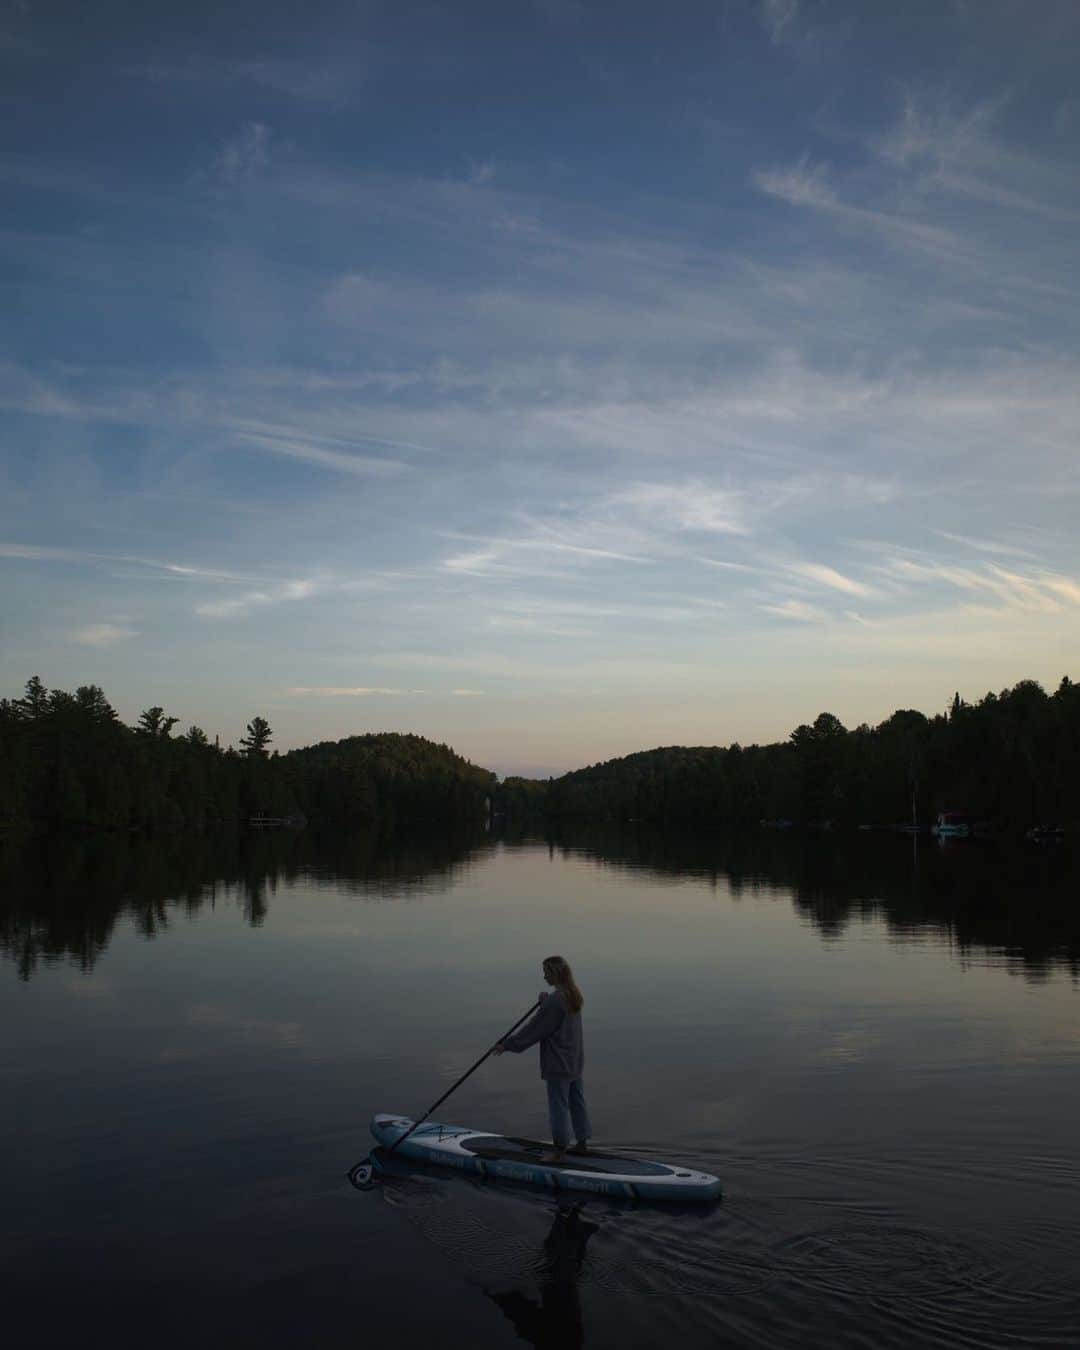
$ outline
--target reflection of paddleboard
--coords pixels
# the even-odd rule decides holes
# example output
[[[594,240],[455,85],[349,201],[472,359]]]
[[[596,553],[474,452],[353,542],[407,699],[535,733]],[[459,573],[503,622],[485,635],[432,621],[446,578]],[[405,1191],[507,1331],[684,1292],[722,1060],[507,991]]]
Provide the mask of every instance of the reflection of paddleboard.
[[[394,1154],[479,1175],[534,1184],[560,1190],[569,1189],[640,1200],[710,1201],[721,1196],[721,1184],[717,1177],[688,1168],[598,1152],[582,1157],[567,1155],[562,1163],[546,1163],[539,1160],[552,1147],[532,1140],[500,1136],[471,1129],[427,1121],[407,1137]],[[390,1147],[409,1129],[413,1122],[409,1118],[379,1113],[371,1121],[371,1132],[380,1145]]]

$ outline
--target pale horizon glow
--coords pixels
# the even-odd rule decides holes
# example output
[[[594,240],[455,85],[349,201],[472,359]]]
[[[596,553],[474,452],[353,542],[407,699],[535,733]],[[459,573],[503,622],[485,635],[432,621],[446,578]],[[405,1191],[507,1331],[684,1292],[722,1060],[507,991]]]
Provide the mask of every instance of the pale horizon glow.
[[[501,773],[552,774],[655,745],[773,742],[826,709],[850,726],[911,706],[930,713],[1025,679],[1080,678],[1080,310],[1077,277],[1080,105],[1074,89],[1080,10],[1071,2],[946,4],[915,13],[841,0],[769,0],[675,6],[560,4],[358,7],[320,0],[288,18],[263,9],[145,10],[59,5],[12,5],[0,17],[7,107],[0,170],[12,206],[1,234],[4,298],[0,360],[0,695],[15,697],[34,673],[52,688],[100,683],[128,722],[152,704],[233,744],[255,713],[271,721],[278,749],[369,731],[415,731]]]

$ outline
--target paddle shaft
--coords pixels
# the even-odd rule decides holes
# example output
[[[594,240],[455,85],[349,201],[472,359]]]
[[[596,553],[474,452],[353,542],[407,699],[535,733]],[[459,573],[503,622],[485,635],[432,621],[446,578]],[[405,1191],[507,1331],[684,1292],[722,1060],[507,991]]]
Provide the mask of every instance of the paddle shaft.
[[[409,1129],[385,1151],[391,1153],[415,1130],[430,1117],[435,1110],[492,1054],[496,1046],[506,1039],[541,1006],[538,999],[513,1025],[501,1038],[497,1041],[432,1105],[426,1113],[411,1125]]]

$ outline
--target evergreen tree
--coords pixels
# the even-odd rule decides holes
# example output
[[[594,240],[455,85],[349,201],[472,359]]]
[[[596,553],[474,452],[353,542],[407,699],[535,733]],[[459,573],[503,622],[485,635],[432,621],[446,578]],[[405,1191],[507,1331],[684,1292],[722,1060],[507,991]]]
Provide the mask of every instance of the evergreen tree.
[[[0,699],[0,824],[198,829],[255,815],[284,816],[297,813],[328,823],[483,819],[491,805],[502,814],[645,821],[678,825],[752,824],[762,819],[838,825],[911,823],[914,802],[922,825],[941,810],[964,811],[1007,832],[1038,825],[1080,826],[1080,686],[1064,677],[1052,696],[1031,680],[967,704],[956,694],[939,716],[901,709],[879,725],[848,730],[829,712],[797,728],[787,742],[769,745],[662,747],[582,769],[552,781],[508,780],[498,788],[494,776],[442,746],[412,735],[369,734],[280,754],[267,750],[273,734],[265,718],[253,718],[241,743],[243,755],[211,744],[197,726],[175,741],[169,735],[176,722],[156,706],[145,710],[136,729],[122,725],[99,686],[50,691],[34,676],[20,699]]]
[[[250,758],[263,757],[267,754],[267,747],[272,738],[272,730],[269,723],[260,716],[256,716],[248,723],[246,736],[240,738],[240,744],[243,749],[243,753]]]
[[[40,721],[47,715],[49,704],[49,698],[48,691],[39,677],[35,675],[26,683],[24,696],[18,703],[21,715],[29,721]]]
[[[108,701],[102,689],[94,684],[77,687],[75,694],[75,704],[79,711],[89,720],[100,725],[114,725],[118,723],[117,714]]]
[[[166,717],[163,708],[158,705],[145,710],[140,714],[137,725],[137,731],[156,739],[167,739],[179,719],[175,717]]]

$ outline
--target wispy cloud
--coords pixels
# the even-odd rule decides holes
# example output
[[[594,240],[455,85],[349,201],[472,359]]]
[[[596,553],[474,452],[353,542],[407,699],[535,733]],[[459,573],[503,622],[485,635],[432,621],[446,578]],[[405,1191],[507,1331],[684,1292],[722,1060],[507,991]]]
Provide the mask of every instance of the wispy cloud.
[[[331,584],[321,579],[297,579],[271,589],[251,590],[237,596],[203,602],[195,605],[195,613],[203,617],[216,618],[236,617],[264,607],[308,599],[325,592]]]
[[[1033,154],[1029,144],[1021,150],[1002,140],[995,130],[1012,99],[1006,94],[979,100],[958,111],[948,88],[932,90],[907,88],[898,120],[884,136],[874,143],[883,160],[916,173],[922,190],[945,193],[1009,210],[1021,211],[1064,223],[1080,222],[1080,210],[1067,202],[1075,193],[1075,173],[1071,158],[1056,163],[1044,154]]]
[[[297,686],[288,690],[291,695],[338,698],[345,697],[424,695],[431,691],[424,689],[389,687],[359,686],[321,686],[317,687]]]
[[[487,184],[495,179],[497,171],[496,162],[492,159],[469,161],[468,182],[476,187]]]
[[[885,576],[916,584],[941,584],[963,591],[995,599],[1001,606],[1011,609],[1057,613],[1062,607],[1062,602],[1073,604],[1080,601],[1080,584],[1072,578],[1040,570],[1034,570],[1024,573],[988,562],[979,567],[965,567],[942,561],[906,556],[894,556],[873,568]]]
[[[345,473],[368,477],[392,477],[407,471],[409,466],[401,461],[365,455],[357,455],[326,447],[311,440],[303,440],[264,431],[236,431],[236,437],[242,442],[269,453]]]
[[[61,547],[26,545],[0,541],[0,557],[44,561],[72,561],[99,556]]]
[[[799,0],[761,0],[760,13],[762,21],[774,44],[779,44],[784,38],[786,32],[795,21],[799,8]]]
[[[651,595],[638,600],[624,598],[621,591],[616,599],[591,601],[570,598],[511,596],[504,601],[499,612],[488,617],[487,627],[508,628],[584,638],[595,635],[599,627],[615,621],[628,620],[634,625],[702,623],[710,612],[728,608],[726,603],[715,598],[690,595]]]
[[[732,572],[750,574],[758,573],[766,569],[754,565],[705,557],[700,557],[696,560],[708,566]]]
[[[871,230],[895,244],[948,259],[968,259],[974,248],[951,229],[926,222],[912,215],[858,205],[840,198],[827,182],[827,169],[823,164],[813,165],[804,157],[793,167],[755,170],[751,178],[760,191],[796,207],[803,207],[830,213],[834,218],[851,226]]]
[[[521,532],[515,536],[499,535],[485,537],[453,532],[450,537],[472,540],[478,547],[452,554],[439,565],[448,572],[481,577],[567,576],[583,567],[612,563],[649,564],[649,555],[580,541],[586,538],[627,537],[606,515],[606,503],[590,503],[572,515],[565,512],[546,518],[527,512],[518,513],[515,523]]]
[[[132,638],[138,635],[137,630],[115,623],[102,622],[85,625],[73,631],[71,635],[72,641],[84,645],[99,647],[109,646],[117,642]]]
[[[288,691],[297,697],[328,698],[404,698],[413,695],[436,696],[440,692],[431,688],[404,688],[388,686],[381,684],[298,684]],[[452,688],[443,692],[451,698],[486,698],[486,692],[480,688]]]
[[[639,482],[611,496],[612,505],[631,507],[650,522],[662,522],[685,532],[723,533],[739,535],[749,533],[748,527],[743,518],[741,493],[720,489],[699,481],[690,481],[682,483]]]
[[[252,121],[246,123],[235,135],[224,142],[216,158],[215,166],[221,178],[227,182],[234,185],[251,180],[270,164],[271,156],[270,148],[272,133],[271,128],[264,123]]]
[[[764,604],[759,607],[766,612],[781,618],[801,623],[820,623],[826,621],[829,617],[827,611],[810,603],[794,599],[784,601],[772,604]]]
[[[303,102],[336,103],[344,100],[350,87],[363,80],[363,72],[352,59],[348,76],[324,63],[312,64],[284,58],[262,58],[231,63],[215,62],[201,52],[187,60],[149,61],[121,68],[122,73],[157,85],[202,92],[204,96],[212,96],[219,91],[245,84]]]
[[[752,176],[754,184],[767,195],[778,198],[792,205],[814,207],[830,210],[840,209],[840,204],[835,193],[827,182],[827,166],[821,163],[814,164],[804,155],[794,166],[755,170]]]
[[[358,446],[375,445],[402,450],[411,450],[428,456],[440,453],[437,446],[421,444],[416,441],[367,433],[354,426],[332,433],[320,429],[318,415],[328,398],[344,393],[363,394],[384,383],[375,372],[366,378],[355,376],[347,380],[309,371],[279,369],[247,371],[240,378],[260,392],[253,401],[265,404],[267,387],[314,395],[317,403],[305,426],[282,420],[270,423],[249,417],[230,417],[221,422],[224,427],[241,435],[271,441],[299,442],[348,454]],[[415,372],[407,376],[385,375],[385,384],[392,391],[398,383],[414,385],[422,382],[421,376]]]
[[[572,542],[558,535],[573,529],[581,530],[585,527],[564,522],[554,524],[526,516],[522,521],[522,534],[516,538],[497,536],[485,538],[457,534],[457,538],[473,538],[479,546],[444,558],[440,565],[445,571],[476,576],[564,575],[566,569],[595,562],[649,563],[649,557],[607,548]],[[528,555],[549,555],[549,565],[538,565]]]
[[[793,574],[807,579],[821,586],[857,596],[868,596],[873,594],[873,588],[855,580],[826,565],[812,562],[794,562],[786,565],[786,570]]]
[[[364,73],[354,58],[350,60],[348,75],[328,67],[325,63],[307,64],[291,60],[266,58],[241,62],[234,67],[235,76],[252,84],[298,100],[319,103],[335,103],[343,101],[349,89],[362,82]]]
[[[127,566],[164,574],[173,579],[180,581],[238,584],[254,582],[265,584],[282,580],[266,573],[246,572],[177,563],[127,554],[104,553],[58,546],[28,545],[7,541],[0,541],[0,557],[32,561],[88,563],[100,565],[123,564]]]
[[[915,25],[890,12],[870,23],[817,0],[755,0],[742,17],[691,6],[679,17],[676,64],[657,73],[646,30],[629,24],[614,53],[578,0],[535,0],[484,32],[428,25],[411,46],[387,9],[309,26],[292,42],[264,23],[255,48],[224,28],[222,43],[158,46],[140,28],[115,47],[90,35],[86,59],[103,71],[98,109],[117,133],[104,156],[89,124],[60,127],[46,99],[28,110],[20,153],[0,158],[16,209],[0,241],[12,277],[10,335],[26,356],[0,366],[0,565],[21,587],[6,611],[0,665],[33,650],[35,615],[61,615],[59,648],[78,677],[77,625],[140,629],[130,644],[158,667],[167,648],[202,724],[261,679],[313,692],[282,710],[278,739],[335,733],[356,698],[456,742],[508,688],[530,708],[505,736],[582,741],[558,759],[634,747],[648,693],[675,738],[750,734],[716,720],[716,690],[748,689],[771,707],[837,680],[864,688],[897,665],[948,687],[977,658],[995,682],[1075,660],[1080,580],[1076,429],[1080,422],[1072,94],[1066,60],[1077,25],[1031,13],[1018,27],[1013,2],[947,4]],[[449,75],[484,101],[492,70],[549,113],[489,136],[438,92]],[[701,159],[670,153],[718,77],[739,124],[701,140]],[[594,115],[652,127],[632,164],[574,131]],[[557,701],[595,690],[617,746]],[[373,155],[365,127],[389,97],[396,107],[392,153]],[[127,705],[144,695],[137,662],[120,663],[112,695]],[[573,14],[573,44],[533,40],[553,13]],[[22,88],[46,88],[54,54],[41,48]],[[709,685],[709,706],[692,722],[690,690]],[[215,682],[212,673],[247,662],[244,680]],[[552,79],[569,99],[552,112]]]
[[[515,570],[504,564],[502,560],[503,555],[497,549],[477,549],[451,555],[441,561],[441,567],[449,572],[474,576],[482,576],[498,573],[508,574]]]
[[[1055,595],[1060,597],[1072,604],[1080,604],[1080,582],[1071,578],[1044,573],[1039,576],[1039,584]]]
[[[1038,557],[1032,550],[1002,541],[978,538],[945,530],[935,532],[941,537],[975,551],[1032,560]]]

